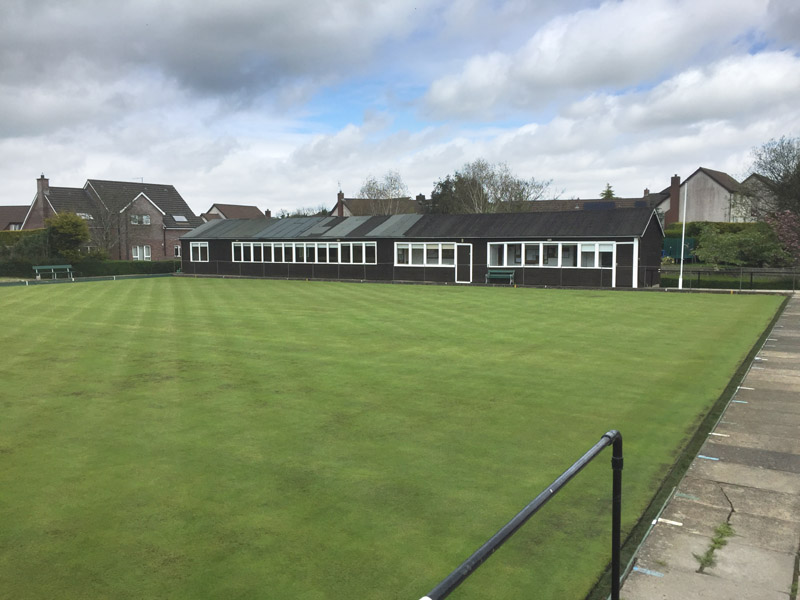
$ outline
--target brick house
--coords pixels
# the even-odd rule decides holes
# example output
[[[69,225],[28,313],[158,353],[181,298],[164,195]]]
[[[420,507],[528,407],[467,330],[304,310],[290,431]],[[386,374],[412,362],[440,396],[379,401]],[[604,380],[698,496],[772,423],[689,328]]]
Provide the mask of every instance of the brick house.
[[[180,257],[180,237],[203,223],[192,211],[173,185],[110,181],[89,179],[82,188],[51,187],[43,174],[37,181],[37,192],[22,223],[22,229],[34,229],[44,227],[45,220],[55,214],[66,212],[76,213],[87,221],[92,238],[87,248],[103,248],[113,260],[160,260]]]

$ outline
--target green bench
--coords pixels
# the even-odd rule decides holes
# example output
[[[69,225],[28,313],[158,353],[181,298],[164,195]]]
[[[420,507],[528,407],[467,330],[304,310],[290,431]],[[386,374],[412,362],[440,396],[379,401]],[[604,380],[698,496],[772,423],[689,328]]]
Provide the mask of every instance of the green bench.
[[[485,283],[489,283],[495,281],[501,281],[504,283],[513,284],[514,280],[515,270],[511,269],[488,269],[486,276]]]
[[[72,265],[41,265],[37,266],[32,266],[37,279],[41,279],[41,275],[50,275],[52,279],[57,279],[59,273],[65,273],[68,278],[74,278],[72,270]]]

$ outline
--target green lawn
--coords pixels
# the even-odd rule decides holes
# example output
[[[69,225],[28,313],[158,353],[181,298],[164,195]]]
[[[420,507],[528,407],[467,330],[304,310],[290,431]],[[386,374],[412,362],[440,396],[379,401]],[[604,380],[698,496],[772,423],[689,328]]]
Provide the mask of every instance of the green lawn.
[[[162,278],[0,289],[0,412],[0,596],[10,598],[417,599],[425,594],[607,431],[621,429],[625,439],[624,526],[630,528],[703,413],[711,406],[781,303],[778,297],[239,280]],[[453,599],[582,598],[610,557],[610,450],[606,451],[454,594]]]

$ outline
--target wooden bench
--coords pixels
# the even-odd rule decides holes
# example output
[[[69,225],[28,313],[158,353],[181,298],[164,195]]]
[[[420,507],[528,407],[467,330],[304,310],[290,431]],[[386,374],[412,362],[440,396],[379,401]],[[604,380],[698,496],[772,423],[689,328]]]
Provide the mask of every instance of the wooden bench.
[[[43,274],[47,275],[50,274],[52,279],[57,279],[59,273],[65,273],[68,278],[73,278],[72,265],[41,265],[37,266],[32,266],[38,280]]]
[[[512,269],[488,269],[486,276],[485,283],[489,283],[496,280],[499,280],[505,283],[512,284],[514,283],[514,279],[515,271]]]

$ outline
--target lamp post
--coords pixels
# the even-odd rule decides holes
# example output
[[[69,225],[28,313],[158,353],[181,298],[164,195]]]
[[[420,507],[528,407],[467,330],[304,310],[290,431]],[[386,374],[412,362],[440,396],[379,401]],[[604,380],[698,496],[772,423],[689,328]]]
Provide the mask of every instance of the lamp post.
[[[683,290],[683,267],[684,259],[685,241],[686,219],[686,207],[687,191],[688,189],[684,182],[684,190],[682,206],[682,227],[681,250],[681,259],[679,275],[678,288]]]

